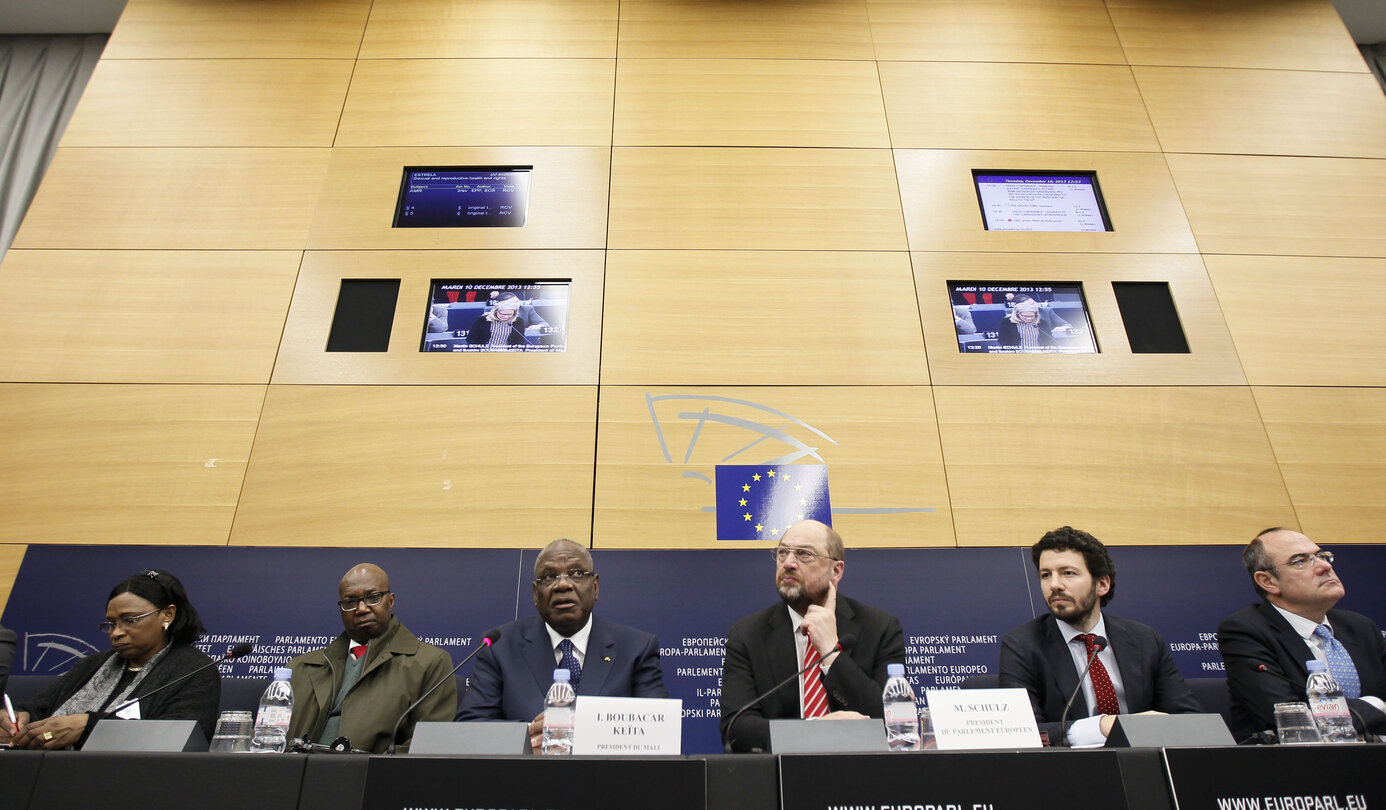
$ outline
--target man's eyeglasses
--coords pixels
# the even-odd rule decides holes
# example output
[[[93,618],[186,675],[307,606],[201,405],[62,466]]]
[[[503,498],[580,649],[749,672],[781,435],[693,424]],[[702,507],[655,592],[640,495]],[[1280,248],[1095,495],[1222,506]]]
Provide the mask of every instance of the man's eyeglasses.
[[[792,552],[798,562],[802,564],[812,564],[816,559],[821,558],[835,561],[837,559],[826,555],[822,555],[806,548],[795,548],[780,546],[772,550],[772,554],[779,563],[784,563]]]
[[[359,604],[363,603],[370,608],[379,605],[383,598],[391,593],[390,591],[383,591],[370,593],[360,598],[351,598],[343,599],[337,602],[340,609],[344,612],[351,612],[357,609]]]
[[[566,572],[545,574],[536,578],[533,583],[543,588],[550,588],[556,586],[559,580],[565,577],[575,586],[579,586],[595,576],[595,572],[578,569],[573,569]]]
[[[104,634],[109,635],[118,625],[127,629],[132,628],[138,625],[140,621],[155,613],[157,613],[163,608],[157,608],[146,613],[133,616],[120,616],[117,622],[105,621],[97,627]]]
[[[1297,570],[1302,570],[1315,559],[1320,560],[1332,566],[1336,556],[1333,552],[1325,550],[1321,550],[1315,553],[1303,553],[1292,556],[1288,561],[1279,565],[1272,566],[1272,570],[1281,567],[1291,567]]]

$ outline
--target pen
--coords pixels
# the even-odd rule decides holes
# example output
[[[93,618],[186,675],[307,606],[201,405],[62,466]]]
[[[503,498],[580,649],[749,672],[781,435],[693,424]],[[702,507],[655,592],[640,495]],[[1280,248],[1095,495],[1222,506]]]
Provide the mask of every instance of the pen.
[[[17,720],[13,706],[13,705],[7,693],[3,697],[5,708],[12,728],[17,728]]]

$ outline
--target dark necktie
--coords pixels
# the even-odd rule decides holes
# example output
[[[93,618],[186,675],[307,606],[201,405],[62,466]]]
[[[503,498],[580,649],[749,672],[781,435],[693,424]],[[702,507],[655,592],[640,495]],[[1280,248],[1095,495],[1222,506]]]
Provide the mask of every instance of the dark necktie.
[[[1084,642],[1087,656],[1093,660],[1088,673],[1095,692],[1098,714],[1115,715],[1120,714],[1119,704],[1114,686],[1107,670],[1100,659],[1093,656],[1096,638],[1094,634],[1078,634],[1077,638]]]
[[[564,639],[560,642],[559,649],[562,655],[559,664],[560,668],[568,669],[571,673],[570,682],[575,692],[580,682],[582,667],[575,654],[572,642],[568,639]]]

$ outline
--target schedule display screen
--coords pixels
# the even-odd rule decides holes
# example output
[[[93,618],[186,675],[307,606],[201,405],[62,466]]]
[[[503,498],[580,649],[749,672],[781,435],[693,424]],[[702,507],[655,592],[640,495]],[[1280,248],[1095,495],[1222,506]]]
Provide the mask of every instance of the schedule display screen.
[[[948,287],[960,352],[997,354],[1044,353],[1078,354],[1098,352],[1080,283],[1069,282],[950,282]]]
[[[393,226],[400,228],[520,227],[525,225],[532,167],[405,167]]]
[[[426,352],[565,352],[571,279],[435,279],[432,283],[423,337],[420,350]]]
[[[985,228],[994,231],[1097,232],[1112,230],[1095,172],[972,171]]]

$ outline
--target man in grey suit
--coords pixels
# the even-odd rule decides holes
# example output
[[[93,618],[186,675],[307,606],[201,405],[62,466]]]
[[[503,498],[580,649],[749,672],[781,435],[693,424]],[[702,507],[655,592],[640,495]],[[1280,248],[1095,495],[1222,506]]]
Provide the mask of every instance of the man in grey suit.
[[[904,663],[905,647],[901,625],[895,616],[838,594],[837,589],[845,571],[845,546],[836,531],[819,521],[805,520],[787,529],[774,553],[776,562],[776,586],[781,602],[737,621],[728,633],[720,705],[723,713],[719,725],[723,740],[734,751],[766,750],[769,746],[769,719],[883,717],[882,695],[888,663]],[[737,711],[804,667],[809,669],[798,681],[780,688],[730,723]],[[856,641],[838,646],[849,635]]]
[[[999,676],[1000,687],[1022,687],[1028,691],[1039,727],[1053,745],[1092,746],[1104,744],[1118,714],[1145,713],[1199,713],[1202,709],[1179,673],[1165,642],[1154,629],[1138,622],[1101,613],[1115,593],[1115,567],[1104,545],[1091,534],[1065,526],[1048,533],[1032,547],[1032,556],[1049,613],[1008,632],[1002,642]],[[1108,641],[1082,680],[1082,699],[1075,699],[1066,723],[1061,725],[1066,703],[1079,685],[1080,675],[1102,637]]]

